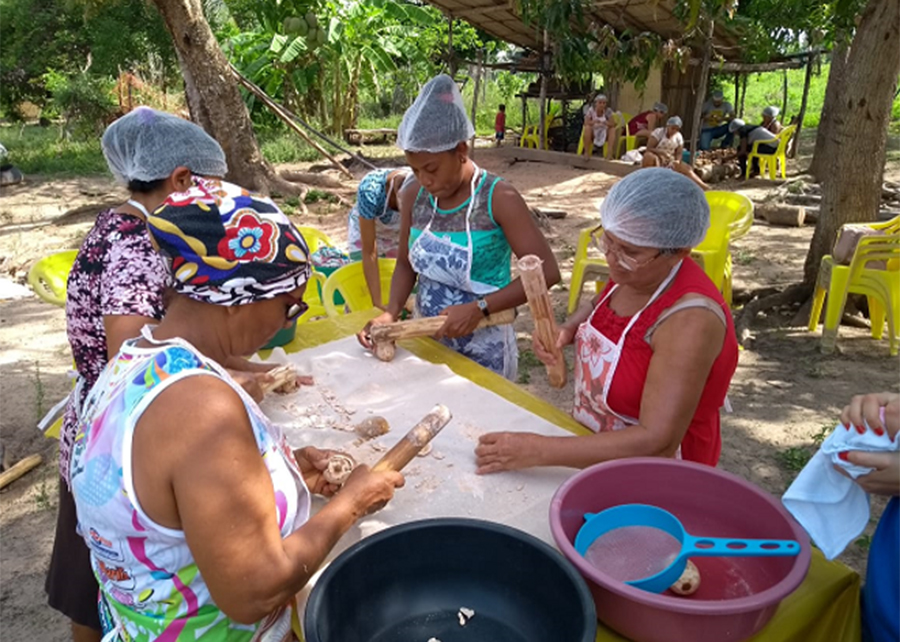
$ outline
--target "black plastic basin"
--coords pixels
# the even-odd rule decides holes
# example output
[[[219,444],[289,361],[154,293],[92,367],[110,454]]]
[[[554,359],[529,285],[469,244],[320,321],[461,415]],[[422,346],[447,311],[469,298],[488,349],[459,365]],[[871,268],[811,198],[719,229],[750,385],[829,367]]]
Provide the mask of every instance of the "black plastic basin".
[[[520,530],[490,522],[470,519],[443,518],[424,520],[393,527],[362,540],[337,557],[317,581],[308,601],[304,622],[307,642],[429,642],[432,638],[444,642],[593,642],[596,634],[596,613],[592,597],[583,579],[554,548]],[[463,607],[476,613],[461,627],[459,611]]]

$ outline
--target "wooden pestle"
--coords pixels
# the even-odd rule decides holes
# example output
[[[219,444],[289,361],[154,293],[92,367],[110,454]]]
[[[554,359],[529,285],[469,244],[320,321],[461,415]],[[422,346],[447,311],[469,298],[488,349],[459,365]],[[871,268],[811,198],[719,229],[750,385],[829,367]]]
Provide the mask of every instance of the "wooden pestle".
[[[561,349],[556,347],[559,331],[556,323],[543,272],[541,259],[535,255],[527,255],[518,260],[518,269],[532,315],[535,328],[534,333],[544,347],[552,352],[556,359],[556,365],[546,367],[550,386],[560,388],[566,384],[566,364]]]
[[[370,327],[369,332],[376,356],[383,361],[389,361],[393,359],[394,351],[391,344],[402,339],[434,335],[444,324],[445,320],[444,316],[434,316],[414,319],[385,324],[374,325]],[[482,320],[476,327],[480,328],[511,323],[515,321],[515,310],[505,310],[490,315]]]
[[[392,448],[373,466],[372,471],[392,470],[399,472],[404,467],[443,429],[452,417],[450,410],[444,405],[438,404],[424,417]]]

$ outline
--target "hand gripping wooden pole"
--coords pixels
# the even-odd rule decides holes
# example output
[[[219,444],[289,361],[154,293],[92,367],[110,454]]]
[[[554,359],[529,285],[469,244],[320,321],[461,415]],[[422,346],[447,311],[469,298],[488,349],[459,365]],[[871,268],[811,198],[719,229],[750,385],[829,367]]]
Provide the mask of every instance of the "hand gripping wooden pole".
[[[371,326],[369,332],[376,357],[383,361],[392,361],[395,352],[393,344],[396,340],[433,335],[443,326],[446,319],[443,315],[434,317],[427,317]],[[480,321],[477,328],[513,323],[515,319],[515,310],[505,310],[491,315]]]
[[[549,382],[552,387],[561,388],[566,384],[566,364],[561,349],[556,347],[559,331],[556,323],[543,272],[541,259],[535,255],[527,255],[518,260],[518,270],[523,285],[534,322],[534,334],[545,348],[553,353],[556,359],[556,364],[552,366],[546,366]]]
[[[443,429],[452,418],[452,414],[446,406],[438,404],[392,448],[373,466],[372,471],[394,470],[399,472],[405,466]]]

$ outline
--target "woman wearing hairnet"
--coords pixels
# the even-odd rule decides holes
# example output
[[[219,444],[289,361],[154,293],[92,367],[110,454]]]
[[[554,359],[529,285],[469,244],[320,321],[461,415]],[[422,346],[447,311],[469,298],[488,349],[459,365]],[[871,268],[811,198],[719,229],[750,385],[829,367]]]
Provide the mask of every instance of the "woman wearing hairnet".
[[[73,641],[100,640],[100,624],[97,612],[97,583],[91,569],[88,550],[76,529],[75,507],[69,485],[69,465],[81,404],[110,358],[117,353],[123,341],[138,335],[142,326],[161,320],[165,308],[163,300],[168,281],[164,264],[151,245],[146,226],[146,217],[172,193],[186,191],[200,176],[221,177],[227,172],[225,156],[219,144],[199,127],[176,116],[140,107],[109,125],[100,142],[111,173],[129,189],[130,199],[118,207],[100,213],[85,239],[69,275],[66,306],[67,332],[78,375],[76,386],[67,403],[60,436],[60,498],[56,534],[46,586],[50,605],[71,619]],[[269,366],[255,366],[243,359],[228,365],[245,370],[261,370]],[[253,377],[245,377],[244,384],[260,390]]]
[[[511,380],[516,378],[518,353],[512,324],[475,330],[483,317],[525,303],[526,297],[520,281],[511,279],[511,256],[538,255],[543,261],[543,268],[548,287],[558,282],[560,275],[556,260],[520,194],[508,183],[478,167],[468,156],[467,141],[475,135],[456,84],[449,76],[441,75],[429,81],[404,116],[398,132],[398,144],[415,176],[401,191],[401,220],[400,245],[387,311],[371,323],[394,322],[417,281],[416,315],[428,317],[443,315],[447,318],[437,337],[447,346]],[[365,331],[359,335],[363,345],[370,347]]]
[[[770,132],[776,135],[782,131],[783,127],[777,118],[780,113],[780,109],[776,106],[771,105],[764,108],[762,114],[762,121],[761,126]]]
[[[709,225],[709,207],[702,191],[684,176],[659,168],[635,171],[615,185],[601,205],[602,235],[599,242],[609,264],[610,278],[605,289],[561,326],[557,346],[575,344],[574,417],[596,434],[576,437],[550,437],[527,433],[503,432],[483,435],[476,450],[479,474],[539,466],[566,466],[582,468],[608,460],[638,456],[676,457],[715,466],[721,449],[719,412],[737,363],[738,347],[730,312],[719,291],[688,254],[703,238]],[[536,341],[535,352],[547,365],[555,363],[551,353]]]
[[[666,167],[686,176],[704,190],[708,190],[709,186],[698,177],[690,166],[683,162],[684,140],[680,130],[682,126],[682,121],[680,117],[674,116],[668,119],[665,127],[658,128],[652,132],[642,159],[642,167]]]

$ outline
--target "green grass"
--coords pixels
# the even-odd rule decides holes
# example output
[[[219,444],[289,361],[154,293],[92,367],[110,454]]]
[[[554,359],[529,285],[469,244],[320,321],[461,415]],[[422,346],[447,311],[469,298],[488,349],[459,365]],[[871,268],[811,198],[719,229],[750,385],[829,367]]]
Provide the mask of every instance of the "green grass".
[[[749,122],[761,118],[761,112],[767,105],[774,105],[781,108],[783,101],[783,71],[754,74],[748,78],[743,117]],[[823,63],[818,75],[814,66],[810,86],[804,123],[804,128],[816,128],[819,123],[826,89],[830,63]],[[781,123],[787,124],[792,116],[799,114],[802,98],[805,75],[805,68],[787,70],[788,83],[787,111],[780,116]],[[724,92],[726,99],[733,103],[735,99],[735,86],[733,74],[714,75],[713,82]],[[900,96],[892,104],[891,124],[892,132],[900,132]]]
[[[542,365],[542,363],[530,348],[520,351],[518,363],[518,383],[523,384],[530,383],[531,377],[531,369]]]
[[[58,126],[42,127],[35,125],[9,125],[0,127],[0,139],[9,152],[9,161],[18,167],[24,174],[39,174],[51,176],[79,176],[103,174],[109,172],[101,150],[99,138],[86,141],[67,141],[61,138]]]

